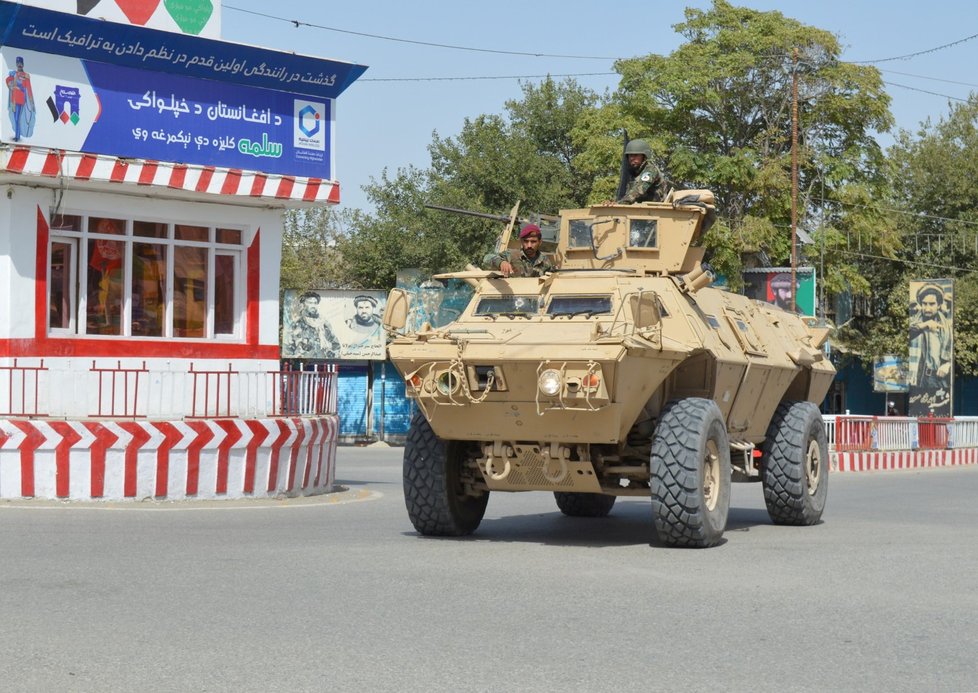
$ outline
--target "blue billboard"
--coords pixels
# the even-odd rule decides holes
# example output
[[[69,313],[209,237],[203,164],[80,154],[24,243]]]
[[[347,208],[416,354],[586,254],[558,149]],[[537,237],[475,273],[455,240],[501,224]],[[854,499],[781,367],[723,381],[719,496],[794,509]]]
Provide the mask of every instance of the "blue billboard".
[[[287,54],[206,39],[86,19],[72,15],[16,5],[0,0],[0,20],[8,20],[0,56],[8,118],[0,118],[0,141],[56,149],[205,166],[216,166],[283,175],[333,179],[333,140],[336,96],[366,69],[362,66]]]

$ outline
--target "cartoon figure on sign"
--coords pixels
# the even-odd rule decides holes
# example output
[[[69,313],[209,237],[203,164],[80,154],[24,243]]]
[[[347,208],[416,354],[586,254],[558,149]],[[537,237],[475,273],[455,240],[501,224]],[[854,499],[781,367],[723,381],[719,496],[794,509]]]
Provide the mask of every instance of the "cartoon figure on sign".
[[[36,113],[30,75],[24,69],[24,57],[17,56],[15,62],[16,69],[9,71],[5,80],[8,90],[8,109],[14,132],[13,141],[17,142],[24,138],[32,137]]]

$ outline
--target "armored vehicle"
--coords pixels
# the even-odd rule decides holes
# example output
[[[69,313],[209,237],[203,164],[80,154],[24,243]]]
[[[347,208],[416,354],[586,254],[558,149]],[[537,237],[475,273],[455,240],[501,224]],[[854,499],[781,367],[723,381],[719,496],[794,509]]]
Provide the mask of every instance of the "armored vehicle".
[[[828,332],[797,314],[712,286],[713,273],[703,266],[699,239],[716,215],[710,191],[671,192],[666,201],[562,211],[555,221],[557,270],[538,278],[510,277],[476,268],[435,278],[462,278],[475,288],[471,303],[449,324],[437,327],[427,323],[404,334],[411,297],[401,289],[391,291],[384,320],[390,333],[389,355],[417,406],[404,448],[403,481],[408,516],[422,535],[465,536],[478,528],[491,492],[544,491],[553,493],[559,510],[572,517],[607,516],[619,496],[651,497],[653,523],[662,543],[702,548],[720,543],[727,522],[731,482],[760,482],[771,519],[777,524],[810,525],[820,520],[826,500],[828,468],[826,436],[819,408],[835,373],[821,349]]]

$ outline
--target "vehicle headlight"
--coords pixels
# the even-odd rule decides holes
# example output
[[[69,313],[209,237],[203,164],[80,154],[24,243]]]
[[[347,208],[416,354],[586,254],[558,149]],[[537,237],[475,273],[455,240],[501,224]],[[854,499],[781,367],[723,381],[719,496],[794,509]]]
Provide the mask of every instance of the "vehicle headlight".
[[[542,372],[538,379],[538,387],[541,393],[548,396],[555,396],[561,391],[562,381],[560,371],[549,369]]]
[[[458,388],[460,384],[459,378],[451,371],[444,371],[437,376],[436,385],[438,392],[443,395],[447,396],[455,392]]]

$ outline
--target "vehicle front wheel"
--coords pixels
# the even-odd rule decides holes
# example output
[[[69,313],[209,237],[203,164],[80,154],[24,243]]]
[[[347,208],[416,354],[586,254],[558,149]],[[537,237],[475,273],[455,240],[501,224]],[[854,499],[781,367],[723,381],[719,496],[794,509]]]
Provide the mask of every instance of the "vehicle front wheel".
[[[821,414],[817,406],[810,402],[783,402],[777,409],[768,429],[762,448],[762,482],[765,501],[771,519],[777,524],[798,526],[815,524],[821,517],[826,503],[829,463],[826,434]]]
[[[403,484],[406,506],[410,520],[417,531],[425,536],[462,536],[470,534],[479,526],[486,510],[489,492],[473,490],[472,485],[465,483],[467,458],[465,454],[465,443],[458,441],[445,441],[437,437],[425,417],[420,412],[415,414],[406,438],[403,461]]]
[[[593,493],[582,493],[554,492],[555,499],[558,507],[563,514],[573,517],[604,517],[608,515],[615,504],[616,496]]]
[[[729,442],[723,416],[715,402],[701,398],[688,398],[668,403],[660,416],[652,441],[650,480],[655,528],[660,539],[670,545],[700,548],[714,546],[721,541],[729,513],[731,473]]]

